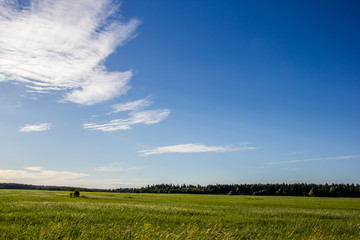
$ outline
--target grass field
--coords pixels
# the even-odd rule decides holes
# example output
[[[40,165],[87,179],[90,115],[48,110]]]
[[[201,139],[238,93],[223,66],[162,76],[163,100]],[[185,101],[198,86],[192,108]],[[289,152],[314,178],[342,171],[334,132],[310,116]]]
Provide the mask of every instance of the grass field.
[[[279,197],[202,195],[160,194],[81,193],[84,197],[74,198],[69,198],[69,192],[25,190],[0,190],[0,239],[7,239],[360,239],[360,199],[342,198]]]

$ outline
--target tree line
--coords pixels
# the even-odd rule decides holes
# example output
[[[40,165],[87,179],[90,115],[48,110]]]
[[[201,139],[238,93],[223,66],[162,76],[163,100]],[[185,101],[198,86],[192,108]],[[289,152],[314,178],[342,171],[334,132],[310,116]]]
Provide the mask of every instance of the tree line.
[[[249,195],[272,196],[306,196],[329,197],[360,197],[360,184],[346,184],[310,184],[302,183],[288,184],[282,183],[284,184],[219,184],[203,186],[199,185],[190,185],[182,184],[184,185],[164,184],[149,185],[146,187],[132,189],[132,193],[172,193],[195,194],[208,194]]]
[[[108,192],[131,193],[167,193],[198,194],[241,195],[277,196],[305,196],[328,197],[360,197],[360,184],[308,184],[304,183],[286,184],[285,183],[279,184],[219,184],[202,186],[202,185],[157,184],[139,188],[126,188],[108,189],[86,188],[59,186],[43,186],[27,184],[9,183],[0,183],[0,189],[17,189],[40,190],[72,191],[76,190],[90,192]]]

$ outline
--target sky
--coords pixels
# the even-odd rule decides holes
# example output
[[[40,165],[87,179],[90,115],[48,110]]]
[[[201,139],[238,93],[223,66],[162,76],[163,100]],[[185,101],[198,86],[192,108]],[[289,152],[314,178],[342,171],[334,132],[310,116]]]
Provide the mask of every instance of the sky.
[[[356,1],[201,1],[186,0],[180,1],[111,0],[61,1],[39,0],[16,1],[0,0],[0,182],[104,188],[139,187],[157,183],[190,184],[300,183],[360,183],[360,45],[360,3]]]

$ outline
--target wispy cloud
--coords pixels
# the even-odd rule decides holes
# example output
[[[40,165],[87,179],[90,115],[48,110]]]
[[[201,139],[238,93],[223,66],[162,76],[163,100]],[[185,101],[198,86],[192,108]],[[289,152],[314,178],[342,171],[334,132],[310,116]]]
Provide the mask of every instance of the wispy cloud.
[[[94,179],[96,178],[89,179],[89,174],[72,172],[66,171],[62,171],[46,170],[41,167],[35,166],[37,167],[27,167],[22,170],[8,170],[0,169],[0,182],[13,182],[31,184],[43,185],[66,186],[86,187],[91,188],[108,188],[131,187],[138,187],[146,185],[147,183],[142,182],[138,179],[134,179],[128,178],[127,180],[121,179]]]
[[[25,170],[4,170],[0,169],[0,181],[16,181],[21,182],[29,180],[53,180],[51,181],[57,180],[61,181],[66,180],[75,179],[88,176],[88,174],[71,172],[65,171],[61,171],[45,170],[41,167],[26,167]]]
[[[104,65],[104,60],[127,40],[134,36],[134,32],[139,24],[138,20],[134,19],[127,22],[120,22],[119,5],[116,1],[108,0],[96,1],[98,0],[78,1],[67,0],[57,1],[31,0],[29,5],[8,1],[0,1],[0,71],[2,78],[23,83],[27,88],[29,92],[48,93],[55,91],[64,91],[65,95],[62,101],[86,105],[90,105],[108,100],[114,97],[124,94],[128,89],[128,83],[132,76],[132,71],[120,72],[109,72]]]
[[[135,111],[140,110],[152,104],[152,102],[146,98],[145,98],[134,101],[125,103],[117,104],[111,106],[113,110],[108,114],[110,114],[127,111]]]
[[[95,168],[94,170],[99,171],[110,172],[127,171],[138,171],[142,169],[142,167],[135,166],[129,167],[128,167],[124,165],[126,164],[122,163],[115,162],[107,165]]]
[[[148,185],[148,183],[138,179],[122,179],[112,178],[110,179],[80,179],[64,181],[60,184],[55,182],[53,185],[70,186],[74,186],[92,188],[103,188],[108,189],[121,188],[132,187],[130,188],[138,187],[136,188],[142,187]]]
[[[360,155],[347,155],[345,156],[330,157],[316,158],[307,159],[293,160],[286,161],[270,162],[266,163],[272,165],[279,164],[286,164],[306,162],[319,161],[326,161],[341,160],[356,159],[360,159]]]
[[[42,167],[38,167],[34,166],[36,167],[25,167],[26,170],[33,171],[41,171],[42,169]]]
[[[203,144],[186,144],[167,146],[158,147],[151,149],[138,151],[144,155],[145,156],[157,154],[174,153],[193,153],[214,152],[227,152],[240,151],[253,150],[256,148],[248,145],[251,143],[242,143],[244,144],[239,144],[241,145],[237,147],[227,146],[207,146]]]
[[[51,126],[49,123],[37,123],[35,124],[29,124],[25,125],[18,130],[21,132],[37,132],[50,130]]]
[[[147,125],[154,124],[158,123],[168,117],[170,113],[170,110],[166,109],[161,109],[163,110],[151,110],[132,112],[129,114],[130,116],[129,118],[112,120],[106,123],[101,124],[93,123],[87,123],[83,124],[83,127],[87,129],[105,131],[111,131],[126,130],[131,129],[132,125],[139,124],[145,124]]]

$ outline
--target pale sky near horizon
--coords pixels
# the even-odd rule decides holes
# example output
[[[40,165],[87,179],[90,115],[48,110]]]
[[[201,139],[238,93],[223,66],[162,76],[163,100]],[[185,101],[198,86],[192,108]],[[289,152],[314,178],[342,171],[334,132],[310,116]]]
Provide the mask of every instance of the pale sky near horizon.
[[[360,3],[356,1],[167,1],[123,0],[50,1],[40,0],[14,1],[0,0],[0,182],[12,182],[45,185],[62,185],[101,188],[136,187],[159,183],[189,184],[296,183],[360,183],[360,58]]]

